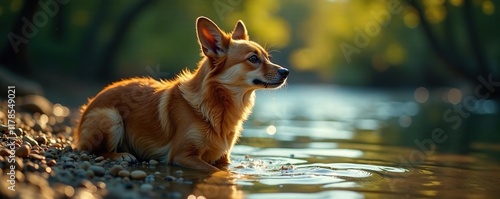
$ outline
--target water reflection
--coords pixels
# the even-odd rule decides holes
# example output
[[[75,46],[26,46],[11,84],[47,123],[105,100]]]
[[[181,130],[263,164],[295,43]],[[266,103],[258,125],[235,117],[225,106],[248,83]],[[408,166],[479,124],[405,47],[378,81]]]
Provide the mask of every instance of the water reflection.
[[[161,166],[152,171],[160,171],[164,175],[174,175],[178,179],[172,182],[156,181],[163,186],[164,197],[171,198],[203,197],[210,198],[401,198],[407,197],[468,198],[496,198],[500,193],[497,183],[500,178],[500,150],[498,129],[497,102],[489,99],[478,100],[477,109],[467,112],[470,116],[461,118],[460,127],[455,129],[442,116],[448,110],[453,110],[460,104],[458,93],[462,101],[468,95],[462,91],[450,89],[433,90],[421,87],[411,91],[395,91],[387,92],[351,89],[327,86],[290,86],[284,91],[258,93],[257,101],[254,113],[246,124],[243,136],[233,150],[229,174],[223,172],[210,175],[178,167]],[[438,127],[448,136],[444,142],[437,142],[432,133]],[[470,154],[462,155],[456,153],[464,151]],[[449,104],[459,101],[457,105]]]

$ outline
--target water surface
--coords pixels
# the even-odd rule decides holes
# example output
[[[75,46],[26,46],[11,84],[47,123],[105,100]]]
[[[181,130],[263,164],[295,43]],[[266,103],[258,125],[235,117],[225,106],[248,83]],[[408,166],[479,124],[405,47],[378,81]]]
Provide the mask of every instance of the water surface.
[[[280,91],[258,92],[254,113],[246,124],[242,139],[233,149],[230,173],[221,172],[210,175],[178,167],[168,166],[160,166],[148,169],[160,172],[154,179],[154,184],[159,185],[153,197],[188,198],[283,198],[287,199],[318,198],[460,198],[494,198],[500,195],[500,170],[498,158],[499,146],[497,137],[491,135],[499,129],[494,124],[497,118],[496,102],[488,101],[487,111],[478,110],[462,124],[462,128],[451,131],[441,115],[452,105],[440,101],[440,97],[429,96],[428,102],[422,103],[418,101],[413,91],[375,91],[356,89],[348,89],[330,86],[291,86]],[[446,141],[433,139],[432,129],[441,128],[447,137]],[[482,128],[470,123],[482,120]],[[175,179],[164,180],[166,175],[173,175]],[[463,136],[471,132],[474,136]]]

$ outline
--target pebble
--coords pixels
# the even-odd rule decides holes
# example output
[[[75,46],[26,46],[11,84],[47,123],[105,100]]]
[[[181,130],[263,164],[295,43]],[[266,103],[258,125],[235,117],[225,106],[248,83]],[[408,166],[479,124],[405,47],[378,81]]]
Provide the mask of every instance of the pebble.
[[[158,161],[152,159],[152,160],[149,161],[149,165],[152,165],[153,166],[158,164]]]
[[[31,153],[29,156],[30,159],[39,160],[44,160],[47,159],[43,156],[38,154]]]
[[[83,169],[79,168],[81,169],[77,169],[75,172],[75,176],[78,178],[82,178],[83,179],[87,176],[87,172]]]
[[[144,179],[147,175],[147,173],[141,170],[134,170],[136,171],[132,171],[130,174],[130,177],[133,179],[139,180]]]
[[[90,159],[88,155],[84,153],[82,155],[81,153],[80,159],[84,161],[86,161]]]
[[[164,179],[165,181],[172,182],[176,180],[177,179],[173,176],[166,176]]]
[[[27,170],[32,172],[37,171],[38,171],[40,167],[39,166],[39,165],[32,162],[27,162],[25,167],[27,167],[24,169],[28,169]]]
[[[53,144],[49,147],[52,148],[60,148],[63,146],[59,143],[54,143],[56,144]]]
[[[19,157],[25,158],[29,156],[31,150],[29,146],[25,145],[21,145],[23,146],[18,147],[15,152],[15,155]]]
[[[140,191],[144,192],[148,192],[152,190],[153,188],[154,187],[150,184],[142,184],[140,187]]]
[[[86,175],[87,173],[87,178],[92,179],[95,175],[93,171],[91,170],[87,170]]]
[[[66,169],[75,168],[74,163],[72,162],[64,162],[63,164],[63,168]]]
[[[105,169],[103,167],[99,166],[91,165],[89,168],[89,170],[93,171],[95,175],[99,176],[103,176],[105,173]]]
[[[80,164],[80,168],[85,169],[83,170],[88,170],[91,165],[90,162],[86,161],[84,161]]]
[[[0,156],[7,156],[11,155],[9,150],[5,148],[1,148],[3,149],[0,149]]]
[[[94,159],[96,160],[94,161],[99,162],[104,160],[104,157],[102,156],[100,156]]]
[[[14,130],[15,133],[18,137],[24,135],[25,134],[23,129],[19,128],[15,129]]]
[[[113,176],[117,176],[119,171],[123,170],[123,167],[120,165],[114,165],[110,170],[110,174]]]
[[[69,152],[73,151],[72,147],[68,145],[68,147],[67,145],[64,149],[64,151]]]
[[[129,177],[130,173],[129,171],[125,170],[121,170],[116,174],[120,177]]]
[[[155,181],[155,179],[154,175],[149,175],[145,178],[145,182],[148,183],[150,183]]]
[[[52,159],[53,160],[49,160],[47,163],[47,165],[51,167],[56,165],[57,164],[56,160]]]
[[[30,143],[31,146],[39,145],[37,141],[34,139],[28,136],[24,136],[22,140],[26,142]]]
[[[36,138],[35,139],[38,143],[38,144],[42,145],[46,145],[47,143],[47,138],[44,136],[39,136]]]
[[[119,164],[123,166],[123,167],[127,167],[129,164],[129,162],[125,161],[123,161]]]
[[[183,173],[183,171],[181,170],[176,170],[178,171],[173,172],[178,175],[182,175]]]
[[[100,189],[105,189],[106,187],[106,183],[101,181],[97,182],[96,181],[95,186]]]

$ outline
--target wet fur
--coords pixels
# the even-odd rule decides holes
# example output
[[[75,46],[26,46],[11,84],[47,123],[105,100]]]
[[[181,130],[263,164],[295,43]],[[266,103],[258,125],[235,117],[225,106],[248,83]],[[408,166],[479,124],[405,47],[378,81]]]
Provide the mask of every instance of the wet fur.
[[[81,108],[82,115],[75,134],[77,150],[84,150],[117,160],[135,161],[137,157],[144,160],[153,159],[190,168],[209,171],[216,171],[227,166],[230,162],[231,149],[240,136],[243,122],[248,118],[254,104],[256,89],[271,87],[276,88],[284,84],[288,71],[283,75],[284,68],[270,62],[267,52],[258,44],[249,40],[245,26],[239,21],[231,34],[224,33],[208,18],[200,17],[197,21],[197,32],[203,56],[195,72],[184,71],[175,79],[168,81],[157,81],[148,77],[123,80],[112,84],[104,89]],[[262,63],[258,65],[248,61],[248,57],[255,54],[261,59]],[[266,82],[262,84],[252,83],[252,77]]]

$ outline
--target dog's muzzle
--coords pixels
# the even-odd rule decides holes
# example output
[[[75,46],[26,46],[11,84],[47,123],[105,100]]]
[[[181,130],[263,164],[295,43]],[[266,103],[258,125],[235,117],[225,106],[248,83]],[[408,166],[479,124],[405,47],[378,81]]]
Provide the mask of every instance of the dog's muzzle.
[[[253,84],[258,85],[264,86],[264,88],[275,88],[279,87],[284,84],[289,73],[289,70],[285,68],[281,68],[276,71],[278,72],[273,74],[271,73],[265,74],[265,80],[255,79],[252,82]]]

